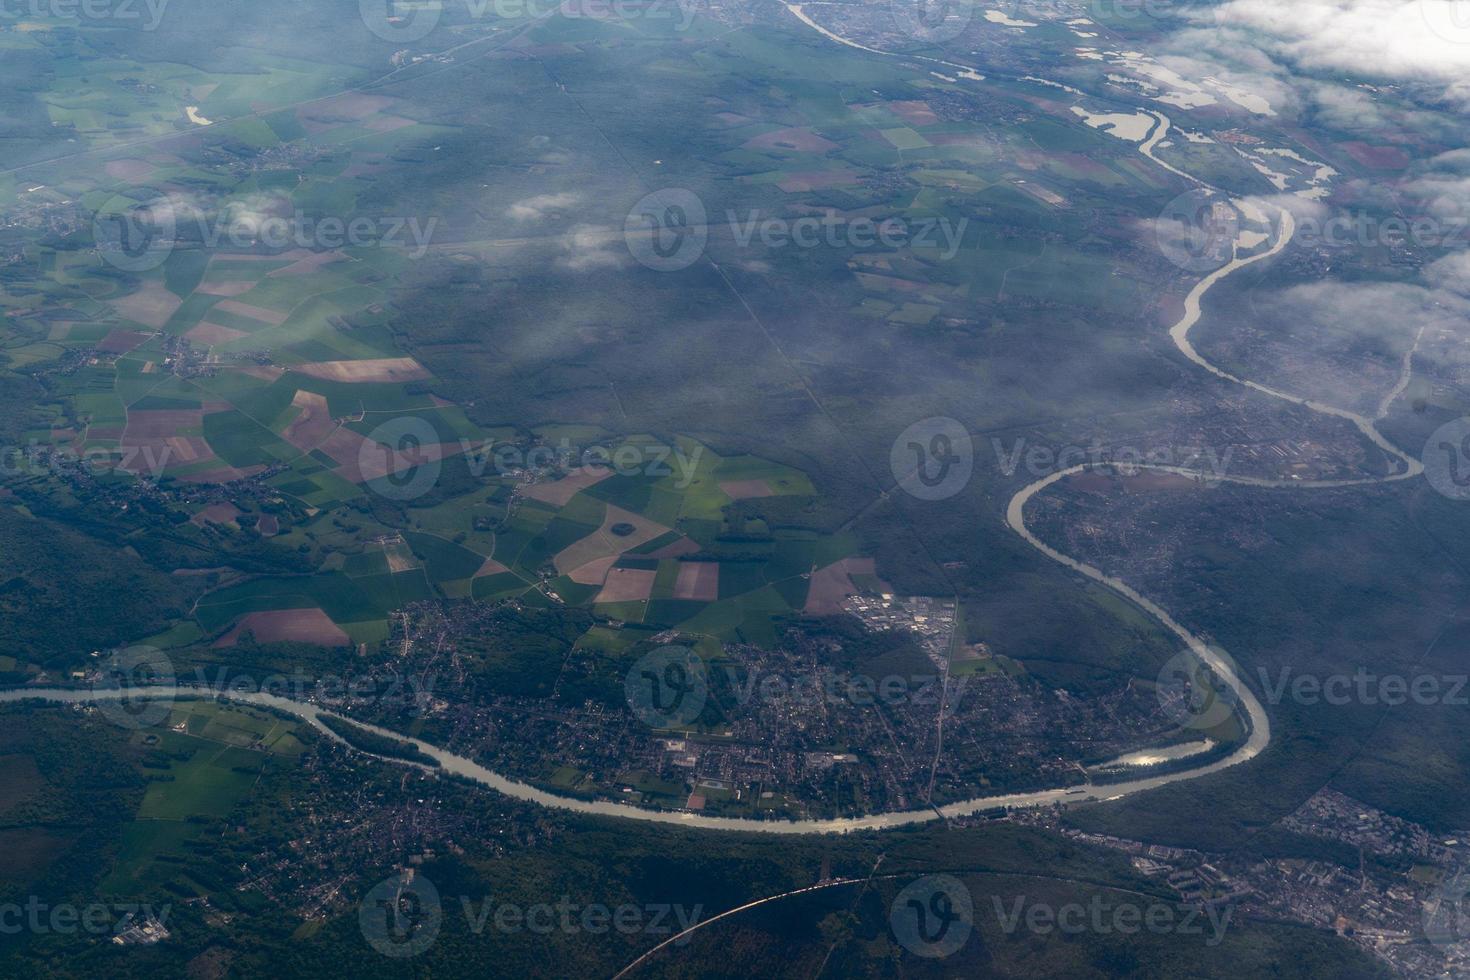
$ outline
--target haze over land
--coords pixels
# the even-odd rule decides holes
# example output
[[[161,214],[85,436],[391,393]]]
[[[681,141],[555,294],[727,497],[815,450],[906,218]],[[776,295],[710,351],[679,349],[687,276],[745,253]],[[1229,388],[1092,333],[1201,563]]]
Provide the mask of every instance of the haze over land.
[[[546,3],[36,3],[0,11],[0,972],[41,976],[478,975],[1455,976],[1470,968],[1466,597],[1470,581],[1470,133],[1470,25],[1450,0],[915,3],[647,0]]]

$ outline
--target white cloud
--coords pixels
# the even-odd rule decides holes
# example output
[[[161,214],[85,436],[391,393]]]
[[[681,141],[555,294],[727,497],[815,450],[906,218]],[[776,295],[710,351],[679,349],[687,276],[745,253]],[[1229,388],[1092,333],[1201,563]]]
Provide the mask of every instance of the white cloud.
[[[1470,297],[1470,252],[1459,252],[1436,261],[1425,269],[1424,278],[1430,283],[1442,289],[1450,291],[1462,296]]]
[[[1241,29],[1266,36],[1270,52],[1308,69],[1321,69],[1383,78],[1442,81],[1470,98],[1470,14],[1459,0],[1296,0],[1287,4],[1277,0],[1230,0],[1204,16],[1220,27]]]
[[[613,229],[604,226],[578,225],[562,238],[562,243],[565,254],[557,260],[559,265],[573,271],[583,271],[620,266],[628,257],[622,235]]]
[[[231,234],[246,239],[252,239],[260,234],[268,221],[289,217],[292,212],[291,201],[282,194],[254,193],[231,199],[220,209],[220,217],[224,226],[230,230]]]
[[[1405,185],[1404,191],[1418,200],[1427,213],[1442,219],[1463,219],[1470,216],[1470,150],[1461,149],[1442,154],[1426,162],[1423,173]]]
[[[565,212],[579,202],[580,195],[569,192],[538,195],[512,204],[506,211],[507,216],[518,221],[540,220],[545,217],[561,212]]]

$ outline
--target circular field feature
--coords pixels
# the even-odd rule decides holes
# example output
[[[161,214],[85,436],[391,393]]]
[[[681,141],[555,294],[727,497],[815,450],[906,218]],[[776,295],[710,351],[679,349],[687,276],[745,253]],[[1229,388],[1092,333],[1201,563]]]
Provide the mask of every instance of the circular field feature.
[[[616,536],[625,537],[633,533],[636,529],[633,524],[625,522],[621,522],[611,526],[610,532]]]

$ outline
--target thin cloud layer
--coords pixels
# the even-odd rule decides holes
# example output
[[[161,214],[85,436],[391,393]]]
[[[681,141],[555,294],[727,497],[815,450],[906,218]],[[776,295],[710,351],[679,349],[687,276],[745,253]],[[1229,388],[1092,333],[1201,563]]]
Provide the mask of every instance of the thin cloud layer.
[[[1260,36],[1268,51],[1305,69],[1344,72],[1360,76],[1409,80],[1443,81],[1460,94],[1470,96],[1470,16],[1457,0],[1299,0],[1290,4],[1274,0],[1231,0],[1208,14],[1218,28],[1243,30]]]

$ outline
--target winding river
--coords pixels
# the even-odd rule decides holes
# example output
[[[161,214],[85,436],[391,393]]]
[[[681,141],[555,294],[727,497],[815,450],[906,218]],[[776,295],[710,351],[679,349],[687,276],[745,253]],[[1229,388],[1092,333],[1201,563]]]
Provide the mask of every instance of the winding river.
[[[322,723],[324,717],[336,717],[387,738],[412,742],[446,772],[477,782],[514,799],[571,812],[703,830],[773,834],[817,834],[890,829],[997,809],[1112,800],[1218,772],[1257,757],[1271,741],[1270,721],[1263,707],[1226,658],[1174,619],[1169,612],[1122,581],[1054,549],[1039,539],[1025,523],[1025,505],[1044,489],[1091,468],[1086,463],[1053,473],[1022,488],[1009,500],[1005,520],[1011,529],[1041,554],[1124,597],[1160,622],[1229,686],[1250,724],[1249,737],[1228,755],[1197,767],[1107,784],[978,797],[940,807],[845,818],[796,820],[757,820],[648,809],[610,801],[592,801],[558,795],[501,775],[466,757],[315,705],[263,692],[229,692],[219,695],[233,701],[277,710],[298,717],[338,742],[343,740]],[[1396,463],[1390,476],[1337,481],[1300,481],[1211,475],[1210,480],[1258,487],[1323,488],[1359,486],[1406,479],[1422,473],[1422,465],[1382,436],[1376,425],[1406,386],[1414,351],[1406,355],[1400,385],[1382,402],[1378,416],[1372,419],[1236,377],[1206,360],[1193,346],[1188,335],[1201,318],[1203,300],[1212,288],[1242,269],[1280,254],[1289,244],[1296,228],[1291,214],[1284,210],[1271,248],[1242,255],[1247,238],[1238,239],[1232,261],[1200,281],[1186,297],[1183,315],[1168,334],[1184,357],[1219,378],[1320,413],[1348,420]],[[187,688],[158,687],[135,690],[16,689],[0,691],[0,704],[33,699],[70,704],[129,699],[216,696],[217,692]],[[875,55],[920,59],[960,70],[966,80],[983,78],[975,68],[946,61],[879,50],[842,37],[813,21],[797,4],[785,4],[794,17],[832,41]],[[1208,184],[1155,158],[1153,151],[1171,128],[1164,113],[1148,110],[1159,124],[1138,148],[1143,156],[1203,188]],[[1202,479],[1201,474],[1181,468],[1141,464],[1138,468]]]
[[[298,717],[338,743],[343,740],[323,723],[322,717],[334,717],[382,736],[414,744],[421,752],[435,760],[443,771],[472,780],[515,799],[586,815],[621,818],[704,830],[782,834],[816,834],[888,829],[965,815],[1001,807],[1027,807],[1112,799],[1214,771],[1240,760],[1233,755],[1201,769],[1096,787],[1084,787],[976,798],[940,808],[875,814],[861,817],[789,821],[718,817],[674,811],[658,811],[610,801],[584,800],[558,795],[501,775],[468,758],[396,732],[310,704],[263,692],[233,691],[223,692],[186,688],[156,687],[127,690],[81,690],[57,688],[13,689],[0,691],[0,704],[34,700],[68,704],[216,696],[243,704],[273,709]],[[414,766],[400,759],[383,759],[388,762]]]
[[[974,814],[1003,807],[1024,808],[1056,804],[1112,800],[1214,773],[1254,758],[1270,743],[1270,721],[1262,705],[1225,658],[1172,617],[1167,610],[1115,577],[1060,552],[1040,540],[1025,523],[1026,504],[1044,489],[1091,468],[1083,463],[1048,475],[1022,488],[1010,499],[1005,519],[1010,528],[1040,553],[1121,595],[1152,616],[1214,670],[1229,687],[1250,722],[1250,735],[1229,755],[1194,768],[1107,784],[978,797],[940,807],[845,818],[796,820],[758,820],[649,809],[610,801],[584,800],[555,794],[499,774],[468,758],[424,742],[315,705],[264,692],[227,692],[220,696],[241,703],[270,708],[298,717],[334,740],[343,741],[321,721],[333,716],[385,737],[411,742],[446,772],[469,779],[515,799],[587,815],[620,818],[703,830],[776,834],[816,834],[888,829]],[[1217,376],[1350,421],[1401,464],[1397,472],[1387,477],[1337,481],[1299,481],[1213,475],[1210,480],[1260,487],[1344,487],[1406,479],[1423,471],[1419,462],[1395,447],[1376,430],[1376,420],[1315,403],[1234,378],[1203,359],[1188,342],[1188,332],[1199,319],[1204,294],[1234,272],[1281,252],[1289,243],[1294,227],[1286,212],[1272,248],[1235,259],[1200,282],[1187,297],[1183,317],[1169,333],[1182,353]],[[35,699],[58,703],[92,703],[109,700],[213,696],[218,692],[188,688],[159,687],[136,690],[15,689],[0,691],[0,704]],[[1200,473],[1177,467],[1141,465],[1137,467],[1200,479]]]

